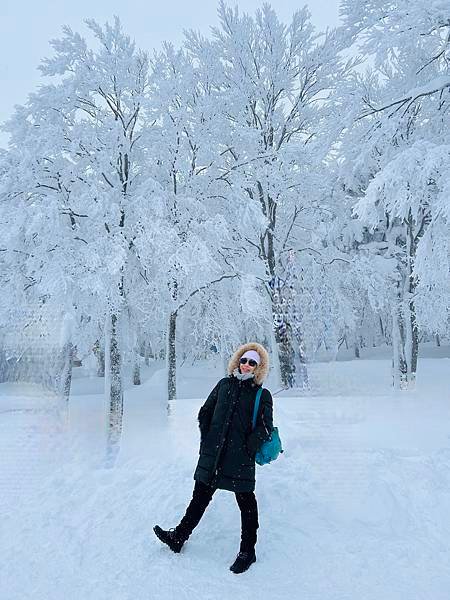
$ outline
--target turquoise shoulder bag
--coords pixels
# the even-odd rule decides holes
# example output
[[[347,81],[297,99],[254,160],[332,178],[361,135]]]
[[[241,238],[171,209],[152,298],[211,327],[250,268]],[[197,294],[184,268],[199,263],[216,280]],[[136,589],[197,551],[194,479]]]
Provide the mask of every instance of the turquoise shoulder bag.
[[[274,427],[269,439],[263,442],[256,454],[255,459],[258,465],[265,465],[275,460],[283,451],[281,441],[277,427]],[[257,392],[254,407],[252,425],[252,429],[255,428],[258,411],[263,388],[259,388]]]

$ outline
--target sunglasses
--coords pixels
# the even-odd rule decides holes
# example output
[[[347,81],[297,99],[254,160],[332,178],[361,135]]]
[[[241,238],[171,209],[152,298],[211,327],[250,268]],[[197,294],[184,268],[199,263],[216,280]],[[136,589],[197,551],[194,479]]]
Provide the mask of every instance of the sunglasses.
[[[254,367],[256,367],[258,363],[253,359],[248,359],[245,357],[244,357],[240,359],[240,364],[244,365],[245,364],[248,362],[249,366]]]

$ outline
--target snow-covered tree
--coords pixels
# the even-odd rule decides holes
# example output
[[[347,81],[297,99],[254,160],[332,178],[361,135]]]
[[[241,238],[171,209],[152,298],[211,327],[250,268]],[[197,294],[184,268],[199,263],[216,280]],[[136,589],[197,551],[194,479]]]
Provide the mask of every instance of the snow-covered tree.
[[[176,51],[170,44],[165,44],[162,52],[155,53],[152,63],[152,74],[151,111],[148,115],[149,145],[153,159],[151,173],[165,191],[169,226],[172,233],[171,250],[166,259],[164,276],[169,290],[166,355],[169,401],[176,397],[176,337],[178,320],[187,305],[193,302],[207,301],[201,293],[238,275],[227,268],[220,252],[221,247],[229,237],[228,227],[223,214],[225,208],[221,199],[214,197],[213,190],[218,171],[216,163],[220,156],[220,124],[216,117],[218,111],[215,97],[203,72],[197,68],[192,58],[182,49]]]
[[[252,17],[229,8],[222,1],[219,6],[220,28],[213,29],[213,41],[206,40],[195,34],[189,34],[187,47],[209,73],[220,100],[221,114],[227,125],[222,137],[224,162],[221,175],[224,195],[235,194],[251,214],[251,225],[244,231],[236,227],[236,237],[242,245],[241,257],[253,252],[262,265],[255,273],[263,282],[271,310],[283,384],[289,386],[296,384],[296,355],[293,326],[285,309],[291,302],[282,296],[289,294],[288,287],[283,288],[287,266],[287,256],[301,221],[308,212],[320,220],[319,196],[314,193],[315,184],[325,172],[324,160],[330,148],[330,135],[320,127],[332,104],[331,91],[336,80],[345,75],[351,64],[344,64],[338,55],[343,46],[340,37],[334,30],[321,37],[315,35],[306,9],[296,12],[288,26],[282,24],[271,7],[266,4]]]
[[[343,154],[346,159],[344,182],[347,190],[356,200],[353,212],[368,229],[365,248],[388,259],[386,266],[386,296],[391,307],[394,374],[394,386],[403,388],[413,386],[416,375],[420,326],[436,331],[447,321],[449,304],[444,302],[436,313],[425,309],[436,296],[436,289],[447,288],[449,259],[448,230],[448,209],[447,192],[449,141],[448,116],[450,83],[449,56],[449,40],[450,22],[443,2],[430,3],[419,0],[407,3],[378,0],[362,4],[353,0],[345,0],[342,5],[345,24],[365,54],[373,57],[375,71],[357,79],[357,87],[361,100],[355,123],[343,140]],[[433,284],[428,278],[433,272]]]
[[[122,333],[131,324],[125,319],[131,298],[138,302],[137,285],[142,295],[153,291],[141,276],[143,270],[149,279],[163,261],[160,256],[170,237],[162,219],[165,209],[161,187],[146,174],[141,127],[148,82],[148,60],[146,54],[137,50],[116,19],[113,25],[106,24],[103,28],[93,21],[86,22],[99,43],[93,50],[80,35],[65,27],[62,39],[51,42],[56,54],[41,63],[43,75],[56,78],[56,83],[45,85],[30,96],[26,105],[17,109],[8,126],[11,136],[8,171],[5,186],[9,201],[9,213],[3,227],[13,223],[13,232],[23,231],[29,254],[23,264],[23,269],[38,293],[48,295],[56,305],[64,306],[63,313],[75,314],[77,323],[85,322],[73,341],[79,349],[92,348],[100,335],[104,339],[106,367],[105,391],[109,400],[109,442],[114,446],[120,436],[123,406],[122,364],[123,360]],[[14,239],[6,245],[12,257],[17,249]],[[138,247],[146,247],[145,265],[141,260]],[[13,204],[21,206],[17,214],[10,211]]]

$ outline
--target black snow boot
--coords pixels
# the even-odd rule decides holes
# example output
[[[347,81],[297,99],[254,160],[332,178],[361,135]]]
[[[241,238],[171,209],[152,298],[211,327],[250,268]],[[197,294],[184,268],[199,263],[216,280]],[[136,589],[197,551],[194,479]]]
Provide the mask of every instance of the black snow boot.
[[[170,548],[173,552],[178,553],[180,552],[183,545],[187,538],[183,536],[181,536],[179,532],[177,532],[176,528],[168,530],[164,530],[156,524],[153,529],[153,530],[157,537]]]
[[[255,550],[254,549],[244,552],[240,551],[237,556],[234,563],[230,567],[231,571],[237,574],[241,573],[245,571],[256,561],[256,557]]]

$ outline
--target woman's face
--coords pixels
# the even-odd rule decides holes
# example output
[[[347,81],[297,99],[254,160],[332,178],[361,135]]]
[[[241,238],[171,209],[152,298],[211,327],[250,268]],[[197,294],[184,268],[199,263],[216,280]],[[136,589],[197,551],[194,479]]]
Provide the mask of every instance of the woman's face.
[[[240,359],[239,365],[241,373],[253,373],[257,367],[257,363],[252,359],[250,359],[244,358],[244,359]],[[245,364],[240,361],[244,360]]]

